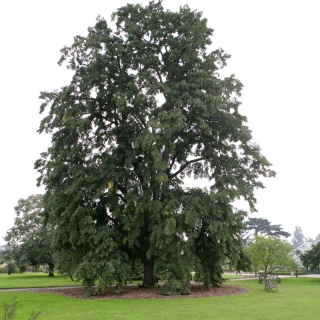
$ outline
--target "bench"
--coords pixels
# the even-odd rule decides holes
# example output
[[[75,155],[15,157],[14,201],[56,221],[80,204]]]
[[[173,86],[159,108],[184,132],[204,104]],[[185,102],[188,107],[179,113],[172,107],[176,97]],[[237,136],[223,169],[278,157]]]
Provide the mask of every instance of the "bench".
[[[273,280],[269,278],[268,278],[266,279],[265,280],[265,289],[268,289],[271,293],[272,289],[276,289],[277,292],[277,283],[274,283],[272,282]]]
[[[280,279],[278,275],[273,275],[271,274],[268,278],[271,280],[273,280],[280,284],[281,282],[281,277]]]
[[[266,279],[268,275],[266,274],[258,273],[259,279],[259,284],[262,284],[263,280],[264,282],[265,280]]]
[[[259,284],[263,284],[261,283],[267,279],[273,280],[277,281],[276,282],[280,284],[281,282],[281,278],[279,278],[279,276],[275,274],[273,275],[271,275],[259,273],[258,276],[259,274]]]

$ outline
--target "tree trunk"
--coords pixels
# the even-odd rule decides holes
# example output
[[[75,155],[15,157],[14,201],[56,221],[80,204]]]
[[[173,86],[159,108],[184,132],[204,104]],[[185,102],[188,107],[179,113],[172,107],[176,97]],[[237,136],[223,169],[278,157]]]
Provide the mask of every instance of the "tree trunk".
[[[144,266],[144,274],[143,285],[146,286],[154,286],[156,283],[156,278],[154,274],[154,257],[149,258],[147,257],[147,253],[150,249],[151,245],[150,240],[150,234],[149,230],[150,220],[150,213],[146,213],[144,217],[144,230],[142,230],[142,232],[140,242],[140,250],[141,256]]]
[[[49,269],[49,275],[47,276],[52,277],[54,276],[54,264],[53,263],[49,263],[48,265]]]
[[[156,283],[156,278],[154,274],[154,260],[152,259],[150,260],[146,260],[144,263],[144,277],[143,284],[146,286],[154,286]]]

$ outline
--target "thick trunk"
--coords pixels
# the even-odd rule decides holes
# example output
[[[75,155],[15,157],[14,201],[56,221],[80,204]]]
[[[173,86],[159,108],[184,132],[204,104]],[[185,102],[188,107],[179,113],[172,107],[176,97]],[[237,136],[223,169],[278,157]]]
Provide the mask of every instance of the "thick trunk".
[[[154,286],[156,283],[156,278],[154,274],[154,261],[152,260],[146,260],[144,263],[144,277],[143,284],[146,286]]]
[[[154,286],[156,283],[156,278],[154,274],[154,259],[152,256],[150,259],[146,256],[151,247],[150,238],[149,226],[150,224],[150,213],[145,213],[144,218],[144,229],[142,229],[142,232],[140,242],[140,250],[141,256],[144,266],[144,276],[143,285],[146,286]]]
[[[47,276],[52,277],[54,276],[54,265],[55,264],[52,263],[48,264],[49,270],[49,275]]]

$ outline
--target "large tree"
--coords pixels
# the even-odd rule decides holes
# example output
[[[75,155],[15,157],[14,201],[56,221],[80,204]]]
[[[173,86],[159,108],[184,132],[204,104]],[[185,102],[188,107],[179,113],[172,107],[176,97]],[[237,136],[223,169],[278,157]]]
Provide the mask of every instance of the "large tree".
[[[49,224],[45,225],[44,223],[43,206],[43,197],[40,193],[36,195],[32,195],[25,199],[19,199],[16,208],[15,206],[16,217],[14,221],[14,226],[9,229],[4,238],[10,248],[6,253],[4,257],[8,262],[14,260],[21,271],[26,265],[33,266],[47,264],[49,271],[49,276],[54,276],[54,268],[53,253],[51,248],[52,234],[52,229]]]
[[[264,270],[265,274],[271,273],[274,269],[283,267],[287,267],[291,268],[295,264],[292,256],[288,254],[292,251],[290,244],[283,242],[280,238],[272,236],[262,237],[256,236],[253,242],[247,247],[247,251],[251,259],[253,266],[255,270],[259,270],[261,268]]]
[[[129,4],[117,10],[113,15],[115,30],[110,29],[105,20],[99,17],[95,27],[89,28],[87,37],[76,36],[72,46],[63,48],[60,63],[66,61],[74,73],[71,83],[58,91],[41,93],[41,98],[45,100],[40,111],[49,110],[38,131],[52,134],[52,144],[35,165],[41,175],[38,181],[46,186],[46,213],[50,222],[56,225],[54,245],[62,255],[72,255],[77,274],[89,288],[99,278],[101,290],[115,280],[119,287],[129,278],[133,265],[143,263],[145,285],[155,285],[156,275],[163,274],[168,281],[167,291],[182,291],[189,286],[190,271],[196,271],[197,278],[207,285],[221,283],[221,264],[227,256],[238,256],[244,212],[232,208],[232,201],[242,196],[255,211],[254,188],[264,187],[258,177],[274,175],[266,158],[260,154],[259,146],[251,141],[251,134],[246,124],[246,118],[238,112],[241,83],[233,76],[222,79],[218,73],[230,56],[220,49],[207,53],[213,31],[200,13],[185,6],[178,12],[165,11],[160,0],[145,7]],[[185,179],[207,178],[209,189],[185,188]]]
[[[244,222],[245,230],[243,234],[243,238],[246,245],[250,244],[253,240],[255,236],[263,236],[261,237],[270,236],[283,237],[288,238],[291,234],[288,232],[284,231],[280,224],[278,225],[271,224],[271,223],[268,219],[260,218],[249,218]]]

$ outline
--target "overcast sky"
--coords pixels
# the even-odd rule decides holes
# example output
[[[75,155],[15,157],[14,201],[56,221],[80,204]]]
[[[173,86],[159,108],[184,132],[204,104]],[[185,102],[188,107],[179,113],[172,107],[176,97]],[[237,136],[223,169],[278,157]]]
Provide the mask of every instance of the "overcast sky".
[[[264,182],[267,188],[256,192],[258,212],[248,215],[252,217],[265,217],[275,224],[282,224],[284,230],[293,233],[294,227],[299,224],[306,237],[314,237],[320,233],[319,210],[320,153],[319,148],[320,127],[319,123],[320,31],[320,2],[307,0],[303,1],[273,0],[266,1],[246,0],[164,0],[163,4],[166,9],[176,10],[186,3],[192,8],[203,12],[214,32],[212,49],[220,47],[232,55],[226,70],[227,75],[234,73],[244,86],[240,113],[247,116],[249,126],[253,134],[253,140],[257,142],[277,173],[277,177]],[[72,73],[57,65],[61,47],[72,44],[74,35],[86,35],[88,26],[93,26],[99,14],[109,21],[113,11],[127,3],[139,2],[145,5],[148,1],[71,0],[65,1],[57,0],[49,2],[37,0],[2,1],[0,5],[0,37],[1,41],[0,58],[1,121],[0,132],[1,155],[0,160],[1,193],[0,212],[0,245],[5,243],[2,238],[13,223],[15,215],[14,207],[19,199],[37,193],[43,193],[44,189],[36,187],[37,172],[33,168],[34,162],[49,145],[50,137],[37,134],[41,117],[39,113],[40,100],[38,99],[40,91],[58,89],[69,82]]]

